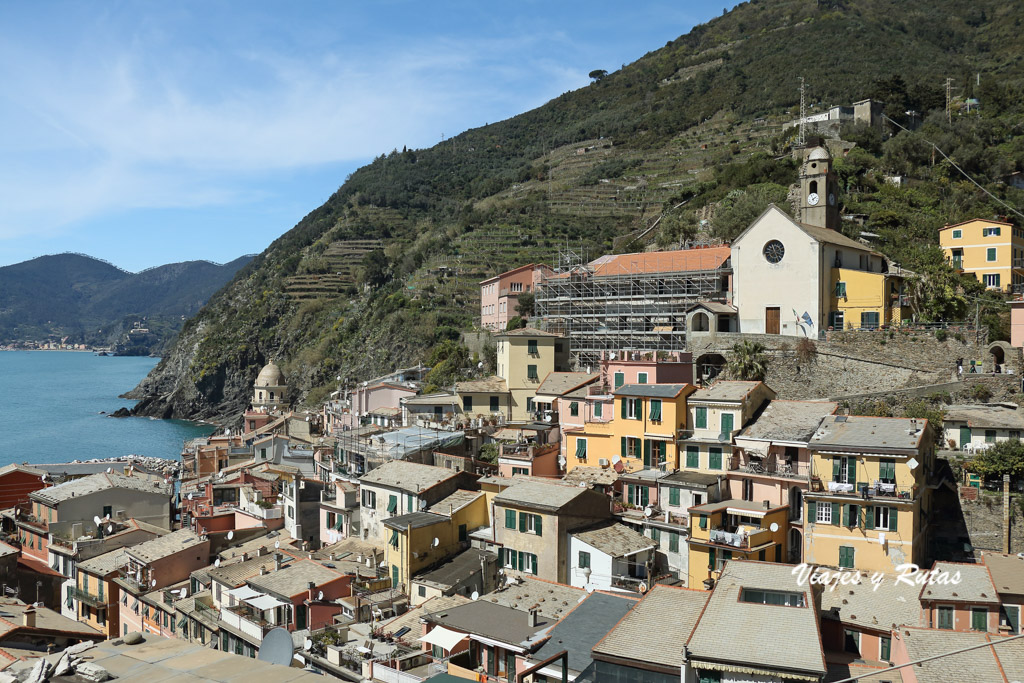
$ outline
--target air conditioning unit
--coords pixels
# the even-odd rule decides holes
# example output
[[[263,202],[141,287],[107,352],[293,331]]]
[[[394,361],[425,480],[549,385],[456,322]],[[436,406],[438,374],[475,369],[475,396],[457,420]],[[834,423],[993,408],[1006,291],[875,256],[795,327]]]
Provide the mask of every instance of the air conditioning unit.
[[[600,458],[599,461],[599,465],[601,468],[605,468],[609,467],[610,464],[608,459],[604,458]]]

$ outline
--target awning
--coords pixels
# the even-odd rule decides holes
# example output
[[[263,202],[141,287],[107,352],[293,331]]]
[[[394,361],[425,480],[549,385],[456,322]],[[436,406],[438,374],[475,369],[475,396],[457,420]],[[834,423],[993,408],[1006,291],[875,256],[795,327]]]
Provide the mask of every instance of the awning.
[[[236,600],[243,601],[262,595],[263,594],[246,585],[227,591],[228,595],[233,596]]]
[[[246,602],[257,610],[264,611],[287,605],[290,604],[286,602],[274,597],[266,595],[260,595],[260,596],[246,600]]]
[[[441,626],[437,626],[424,636],[418,639],[419,641],[438,646],[445,650],[450,652],[452,648],[464,639],[468,637],[467,634],[456,632],[445,628]]]

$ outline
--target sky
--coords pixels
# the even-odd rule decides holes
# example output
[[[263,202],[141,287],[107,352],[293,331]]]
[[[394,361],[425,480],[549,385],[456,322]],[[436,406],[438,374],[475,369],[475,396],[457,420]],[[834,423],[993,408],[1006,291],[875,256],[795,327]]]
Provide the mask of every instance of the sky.
[[[723,5],[700,0],[633,2],[549,0],[419,2],[399,0],[300,2],[181,0],[160,3],[132,0],[93,2],[0,2],[0,266],[59,252],[84,252],[134,272],[165,263],[197,259],[224,263],[244,254],[260,252],[331,195],[352,171],[391,149],[429,147],[464,130],[511,117],[589,83],[588,73],[596,68],[614,71],[723,12]]]

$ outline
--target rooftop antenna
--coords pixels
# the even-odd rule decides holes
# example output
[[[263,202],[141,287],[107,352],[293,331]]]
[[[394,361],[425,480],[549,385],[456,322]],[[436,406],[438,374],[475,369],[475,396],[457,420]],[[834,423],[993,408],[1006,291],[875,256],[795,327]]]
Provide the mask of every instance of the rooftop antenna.
[[[797,145],[802,148],[806,143],[806,96],[806,90],[805,77],[799,77],[800,85],[800,112],[799,127]]]
[[[951,124],[951,113],[952,91],[952,85],[953,79],[948,77],[945,80],[946,102],[946,109],[947,123]]]

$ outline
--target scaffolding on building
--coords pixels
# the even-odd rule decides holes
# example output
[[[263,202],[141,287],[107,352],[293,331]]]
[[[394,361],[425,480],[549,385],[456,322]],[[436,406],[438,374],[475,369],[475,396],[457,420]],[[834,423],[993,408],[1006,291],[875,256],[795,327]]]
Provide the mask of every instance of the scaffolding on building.
[[[538,287],[535,296],[536,313],[548,331],[561,333],[569,338],[571,351],[581,366],[595,364],[611,352],[641,352],[680,351],[685,349],[687,311],[697,302],[728,302],[732,267],[725,247],[604,256],[587,263],[584,250],[561,249],[554,265],[554,274],[545,278]]]

